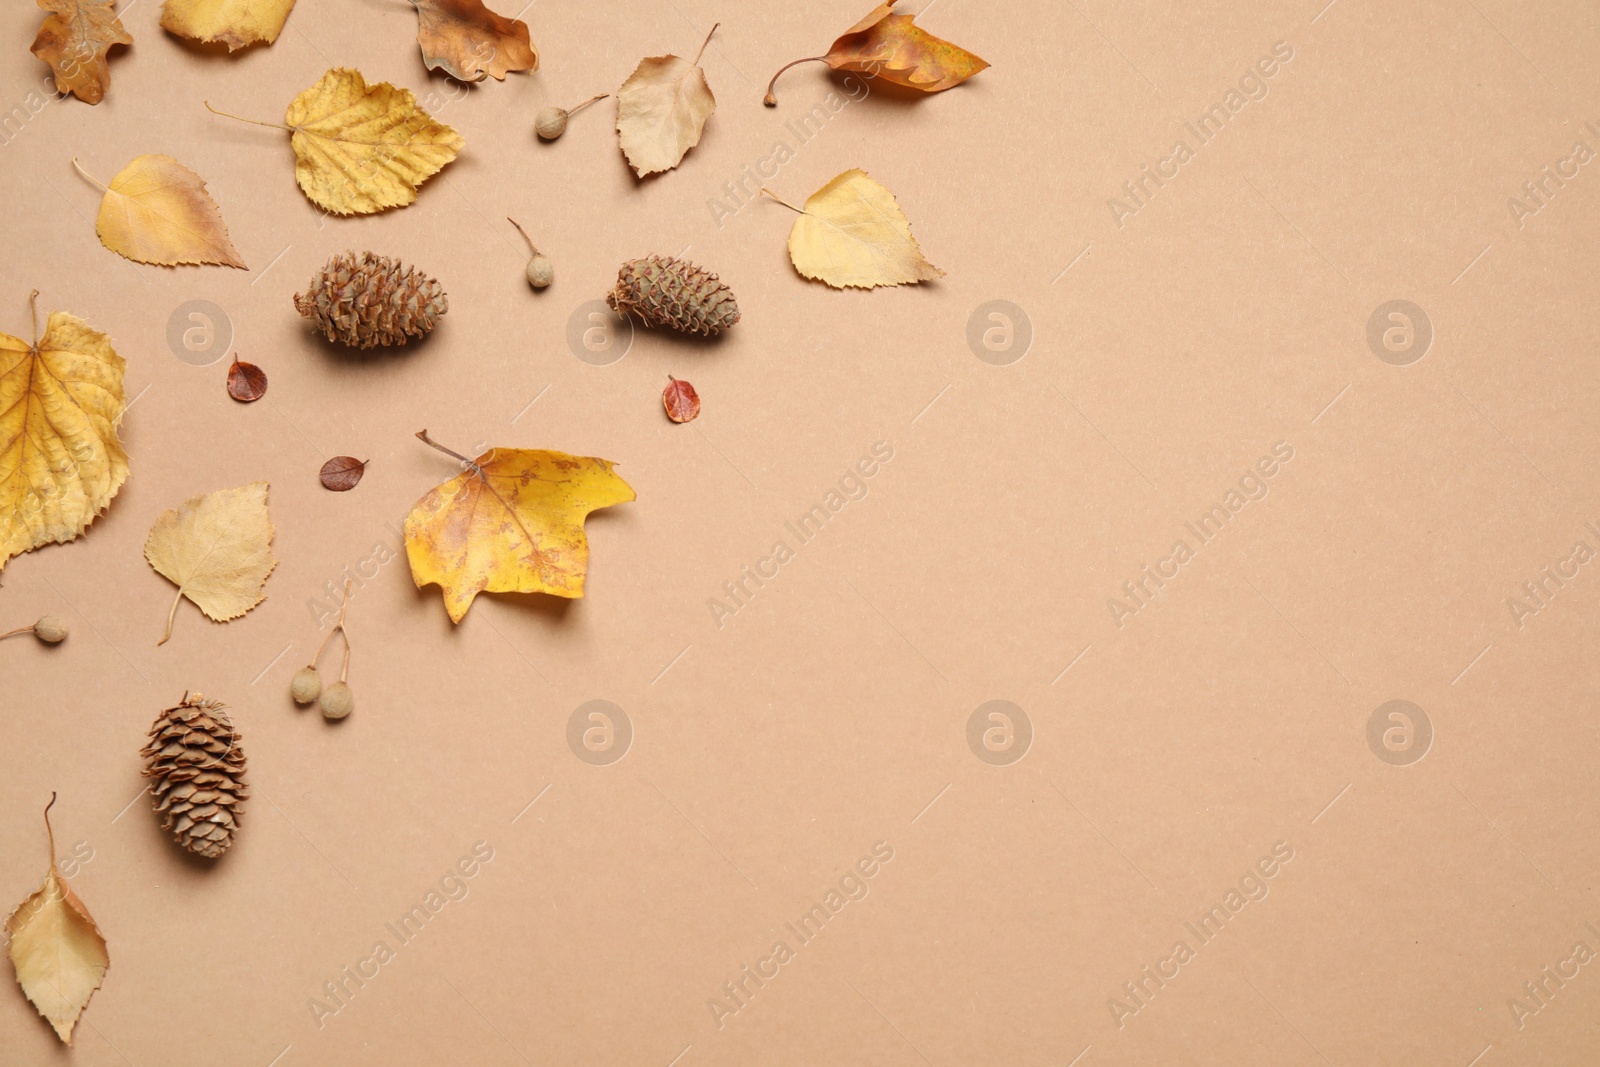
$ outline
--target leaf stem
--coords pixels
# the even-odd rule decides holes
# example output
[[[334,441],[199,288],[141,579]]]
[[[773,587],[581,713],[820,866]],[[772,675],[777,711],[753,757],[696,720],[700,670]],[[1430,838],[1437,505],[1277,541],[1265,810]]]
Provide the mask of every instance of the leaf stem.
[[[293,132],[293,128],[282,124],[264,122],[246,118],[216,109],[210,105],[208,101],[203,101],[205,107],[214,114],[244,122],[261,126]]]
[[[165,631],[162,637],[158,642],[158,647],[164,644],[170,639],[176,610],[184,594],[183,588],[180,586],[170,608]]]
[[[472,469],[481,478],[487,478],[482,469],[476,462],[449,448],[438,443],[429,437],[426,429],[416,433],[416,437],[432,447],[456,459]]]
[[[78,173],[104,192],[109,192],[108,187],[88,173],[79,163],[77,157],[72,157],[72,164]]]
[[[800,63],[815,61],[826,61],[828,57],[824,56],[806,57],[788,63],[776,72],[769,83],[763,102],[767,107],[777,107],[777,101],[773,91],[777,79],[783,72]]]
[[[602,99],[606,98],[611,94],[599,94],[568,110],[569,117],[578,111]]]
[[[531,251],[535,256],[540,253],[531,238],[517,221],[508,216],[508,221],[514,226],[527,242]]]
[[[805,210],[794,205],[788,202],[763,186],[758,190],[780,204],[800,214],[806,214]]]
[[[56,862],[56,854],[52,828],[49,818],[49,812],[58,798],[56,792],[52,790],[52,797],[44,810],[43,817],[46,825],[50,851],[50,861],[53,870]]]
[[[319,645],[309,666],[315,667],[321,656],[328,642],[334,634],[345,629],[345,621],[351,584],[351,579],[347,578],[344,589],[340,612],[335,627],[331,629]],[[349,648],[349,641],[348,632],[345,631],[344,638],[346,646],[346,662],[348,662]]]
[[[32,316],[33,330],[33,342],[32,347],[37,350],[39,341],[39,333],[38,329],[36,300],[40,292],[36,289],[32,289],[30,296],[30,311]]]
[[[720,25],[720,21],[711,28],[697,53],[692,65],[698,66],[700,59],[712,36]]]
[[[17,628],[0,634],[0,640],[21,634],[26,633],[34,632],[36,626],[30,625]]]

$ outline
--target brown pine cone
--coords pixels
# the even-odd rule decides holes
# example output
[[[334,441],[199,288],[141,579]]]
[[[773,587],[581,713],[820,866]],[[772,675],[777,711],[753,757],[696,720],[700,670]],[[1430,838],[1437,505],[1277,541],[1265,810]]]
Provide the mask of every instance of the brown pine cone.
[[[164,815],[162,828],[171,832],[175,840],[187,850],[213,859],[221,855],[232,843],[249,789],[244,779],[246,760],[224,704],[189,693],[179,705],[161,712],[149,731],[150,740],[140,754],[146,758],[145,777],[156,779],[151,788],[155,811]]]
[[[730,289],[713,274],[689,262],[670,257],[652,256],[623,263],[615,288],[607,297],[609,305],[620,313],[638,315],[647,325],[671,327],[682,332],[704,336],[715,336],[736,323],[741,318],[736,300]]]
[[[448,299],[438,281],[393,259],[370,252],[346,252],[332,256],[317,277],[313,278],[305,293],[293,296],[295,307],[304,316],[313,320],[328,339],[362,349],[383,345],[403,345],[430,332],[448,308]]]

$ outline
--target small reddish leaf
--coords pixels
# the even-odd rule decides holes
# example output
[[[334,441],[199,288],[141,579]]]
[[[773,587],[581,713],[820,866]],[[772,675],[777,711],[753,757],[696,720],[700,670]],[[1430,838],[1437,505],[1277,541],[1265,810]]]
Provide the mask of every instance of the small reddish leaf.
[[[227,378],[227,389],[230,396],[237,401],[249,403],[259,399],[267,392],[267,377],[262,369],[253,364],[241,362],[236,355],[235,359],[229,370]]]
[[[366,461],[360,461],[348,456],[338,456],[327,461],[320,470],[320,479],[323,486],[330,491],[341,492],[353,489],[359,482],[363,476]]]
[[[689,382],[673,378],[669,375],[670,381],[662,396],[664,407],[669,418],[676,423],[683,423],[693,420],[700,413],[700,400],[693,386]]]

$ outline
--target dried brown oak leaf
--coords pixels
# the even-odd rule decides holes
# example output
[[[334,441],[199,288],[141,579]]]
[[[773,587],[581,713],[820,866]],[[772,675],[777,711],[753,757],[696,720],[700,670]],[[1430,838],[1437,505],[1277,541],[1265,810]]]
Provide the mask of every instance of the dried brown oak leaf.
[[[114,9],[114,0],[38,0],[39,6],[49,13],[43,22],[30,51],[54,69],[57,92],[72,94],[92,105],[101,101],[109,87],[109,68],[106,56],[112,46],[132,44],[133,39],[123,26]]]
[[[489,10],[481,0],[412,0],[419,18],[417,38],[427,69],[438,69],[461,82],[479,82],[490,76],[502,81],[509,72],[537,70],[539,57],[531,42],[528,26],[519,19],[508,18]]]

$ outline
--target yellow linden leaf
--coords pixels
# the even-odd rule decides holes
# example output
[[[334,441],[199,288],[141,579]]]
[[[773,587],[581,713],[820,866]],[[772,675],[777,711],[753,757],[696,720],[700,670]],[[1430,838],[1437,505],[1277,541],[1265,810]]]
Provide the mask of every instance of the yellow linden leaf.
[[[55,1030],[62,1041],[70,1047],[75,1024],[110,967],[106,941],[81,900],[61,876],[54,860],[55,845],[47,814],[55,796],[45,810],[51,850],[51,866],[41,888],[24,900],[5,922],[4,929],[9,939],[8,952],[22,991]]]
[[[451,621],[461,621],[478,592],[540,592],[571,598],[581,598],[589,553],[583,521],[593,510],[636,499],[634,491],[614,471],[611,461],[553,451],[494,448],[472,461],[452,452],[466,467],[460,475],[434,488],[415,504],[403,525],[407,553],[416,586],[440,585]],[[423,430],[418,437],[434,445]]]
[[[97,221],[97,233],[105,247],[133,261],[159,265],[218,264],[247,269],[231,241],[217,204],[207,191],[203,179],[168,155],[148,154],[134,158],[105,189]]]
[[[791,229],[788,245],[793,264],[803,276],[840,288],[849,286],[865,288],[913,283],[942,277],[943,271],[926,261],[892,192],[857,168],[838,174],[808,199]]]
[[[210,618],[221,623],[241,616],[265,599],[263,585],[277,563],[269,546],[274,533],[266,505],[268,483],[257,482],[196,497],[158,517],[146,541],[145,555],[152,568],[178,585],[160,645],[170,637],[175,611],[182,598],[187,597]]]
[[[465,143],[457,130],[436,121],[420,108],[411,91],[381,82],[369,86],[357,70],[336,67],[290,103],[285,121],[293,133],[291,144],[296,156],[296,178],[303,191],[317,205],[335,214],[366,214],[413,203],[418,186],[455,158]]]
[[[128,459],[116,432],[126,401],[123,389],[124,360],[112,348],[108,338],[76,317],[60,311],[50,314],[43,337],[30,344],[0,332],[0,517],[0,569],[10,557],[48,543],[73,541],[104,510],[128,476]]]
[[[180,36],[200,41],[226,44],[231,52],[260,41],[271,45],[280,33],[296,0],[166,0],[160,22],[163,29]]]
[[[621,149],[638,177],[675,168],[690,148],[698,143],[716,102],[698,62],[710,38],[710,33],[692,62],[675,55],[645,58],[618,90],[617,127]]]

